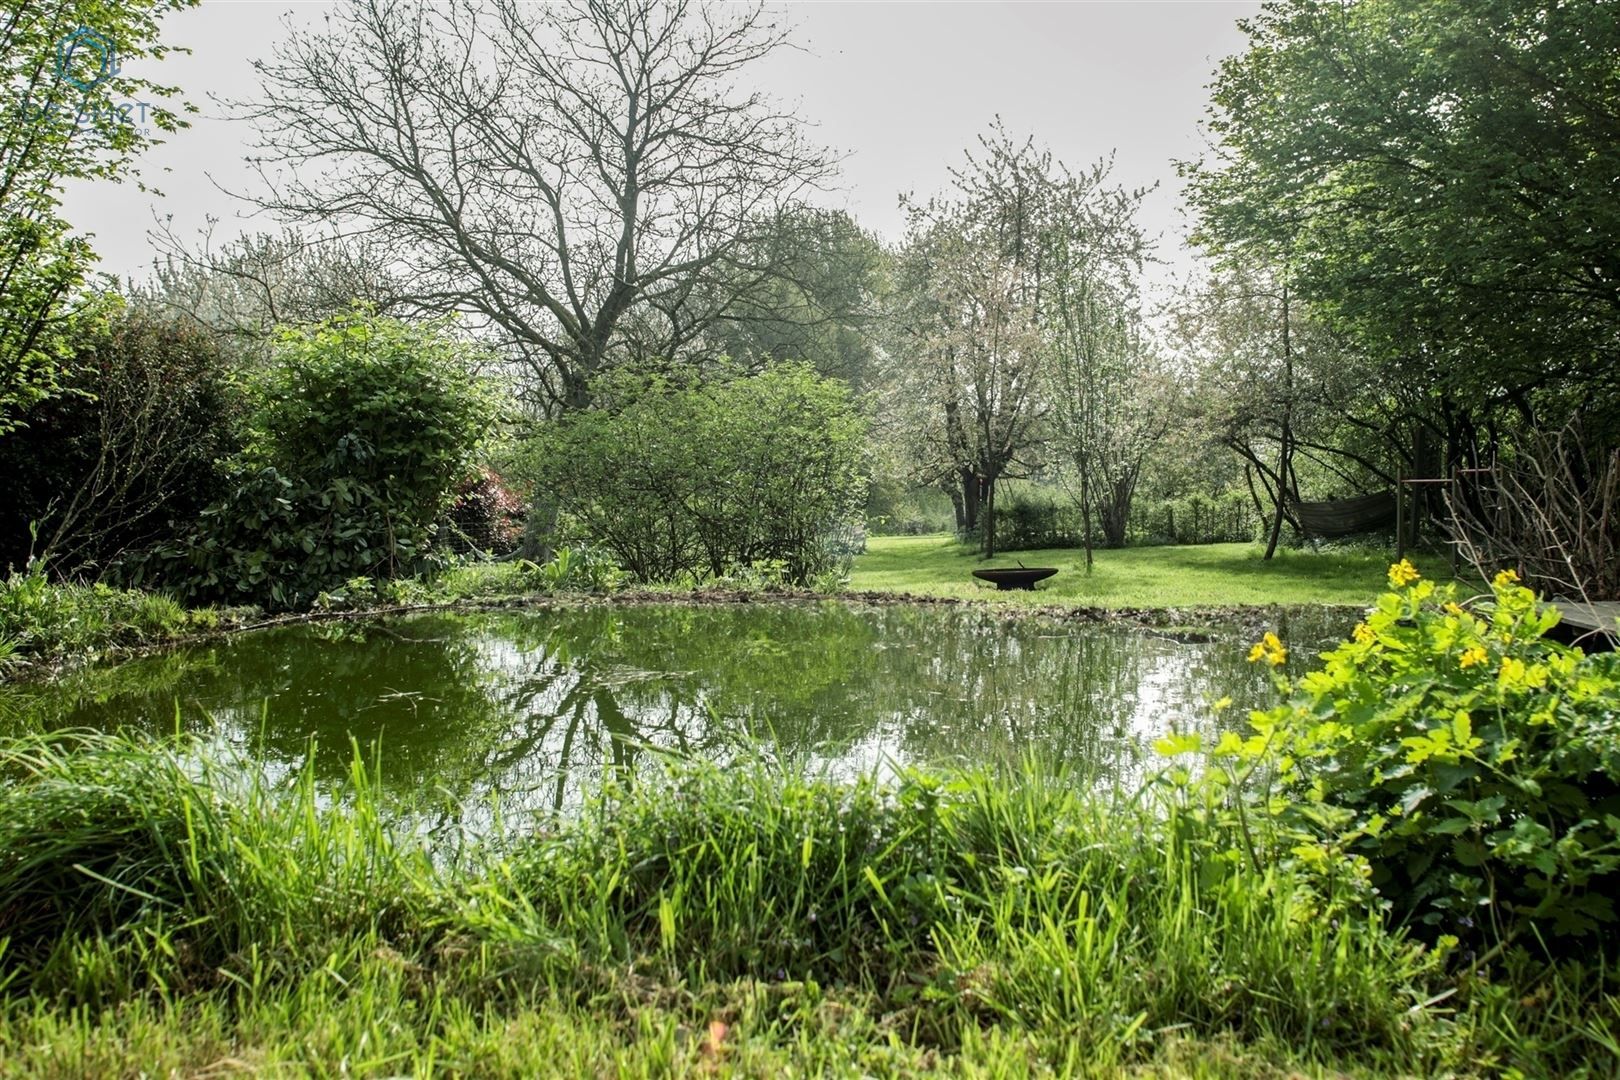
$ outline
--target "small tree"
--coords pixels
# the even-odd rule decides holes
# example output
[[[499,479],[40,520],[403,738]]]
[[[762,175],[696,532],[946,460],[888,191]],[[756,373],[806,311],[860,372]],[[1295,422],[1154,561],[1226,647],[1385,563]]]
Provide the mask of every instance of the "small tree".
[[[954,175],[954,198],[911,207],[911,231],[898,265],[895,310],[904,389],[919,480],[938,484],[953,497],[960,531],[980,531],[986,558],[996,553],[995,494],[1000,480],[1029,475],[1049,434],[1051,356],[1070,362],[1069,376],[1086,366],[1096,389],[1118,385],[1077,342],[1084,292],[1133,286],[1129,273],[1140,268],[1145,243],[1132,218],[1143,193],[1111,185],[1107,160],[1075,174],[1031,141],[1014,142],[998,122]],[[1087,411],[1086,436],[1064,450],[1087,477],[1101,466],[1093,449],[1119,433],[1084,399],[1070,397]],[[1105,484],[1122,495],[1109,505],[1127,511],[1135,476],[1116,468]],[[1112,406],[1122,395],[1107,395]]]
[[[74,234],[60,212],[61,189],[72,181],[120,181],[134,174],[130,163],[160,138],[151,132],[171,133],[185,125],[177,113],[164,105],[177,91],[125,72],[146,71],[169,50],[159,40],[159,25],[164,15],[190,5],[188,0],[67,0],[57,3],[9,3],[0,22],[0,77],[8,90],[0,115],[0,324],[0,436],[17,426],[23,409],[57,392],[70,359],[81,285],[95,258],[86,237]]]
[[[1078,479],[1088,569],[1091,563],[1093,518],[1100,524],[1105,546],[1118,549],[1126,543],[1132,505],[1147,456],[1170,426],[1171,379],[1143,332],[1139,314],[1112,295],[1091,284],[1062,299],[1054,337],[1049,373],[1054,439]]]

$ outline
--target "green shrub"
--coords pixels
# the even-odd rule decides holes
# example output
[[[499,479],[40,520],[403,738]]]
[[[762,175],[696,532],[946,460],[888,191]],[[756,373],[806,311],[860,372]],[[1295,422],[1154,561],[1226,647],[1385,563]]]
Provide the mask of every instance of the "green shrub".
[[[89,566],[104,566],[121,553],[173,535],[221,493],[220,461],[237,448],[239,395],[231,384],[230,366],[215,339],[196,325],[122,309],[84,333],[65,372],[62,393],[50,396],[22,413],[23,426],[0,439],[0,567],[22,567],[33,553],[47,558],[54,574],[77,572]]]
[[[1501,943],[1534,935],[1573,943],[1612,929],[1620,886],[1620,664],[1614,654],[1587,656],[1543,636],[1559,619],[1507,570],[1496,577],[1490,598],[1465,608],[1457,603],[1455,585],[1435,586],[1404,561],[1390,569],[1391,586],[1349,640],[1323,656],[1323,666],[1294,680],[1278,676],[1287,702],[1251,716],[1252,735],[1225,734],[1210,754],[1217,783],[1239,781],[1248,811],[1277,825],[1293,856],[1323,867],[1350,856],[1398,917],[1420,927],[1428,937]],[[1287,652],[1270,635],[1251,656],[1282,668]],[[1170,750],[1192,749],[1195,739],[1171,739]]]
[[[727,369],[699,384],[694,378],[621,372],[599,382],[595,394],[602,407],[555,423],[539,442],[535,485],[556,497],[563,515],[588,542],[606,548],[626,571],[641,582],[724,576],[734,570],[778,560],[791,583],[810,582],[840,562],[839,544],[847,526],[858,524],[865,497],[863,426],[844,383],[820,377],[805,364],[776,364],[753,376]]]
[[[439,324],[416,325],[355,313],[309,327],[284,330],[275,347],[275,364],[252,385],[247,448],[227,465],[227,496],[203,512],[198,527],[189,535],[130,564],[132,581],[156,578],[193,599],[251,602],[277,609],[305,607],[321,593],[358,577],[385,579],[422,574],[440,566],[444,552],[435,549],[436,528],[492,419],[492,397],[472,375],[473,355]]]

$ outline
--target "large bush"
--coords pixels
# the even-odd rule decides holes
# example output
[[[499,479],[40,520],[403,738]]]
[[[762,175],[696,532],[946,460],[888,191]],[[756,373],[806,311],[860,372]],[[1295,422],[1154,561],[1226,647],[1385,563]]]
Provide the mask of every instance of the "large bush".
[[[1614,928],[1620,886],[1620,662],[1614,653],[1587,656],[1543,636],[1559,619],[1507,570],[1495,577],[1491,598],[1466,608],[1457,603],[1455,585],[1435,586],[1404,561],[1391,569],[1392,586],[1346,643],[1323,655],[1324,666],[1295,680],[1278,677],[1289,698],[1273,710],[1252,714],[1252,735],[1226,734],[1213,752],[1214,777],[1241,780],[1245,797],[1235,803],[1298,841],[1291,854],[1325,868],[1351,859],[1394,912],[1432,937],[1485,941],[1583,939]],[[1283,668],[1287,651],[1270,636],[1250,657]]]
[[[153,573],[193,598],[256,602],[272,608],[304,607],[321,592],[356,577],[391,578],[421,573],[439,565],[435,532],[491,418],[491,397],[473,375],[469,348],[453,339],[441,324],[410,324],[358,313],[280,334],[271,367],[251,385],[246,448],[227,464],[227,496],[204,511],[197,529],[152,555],[135,568],[136,579]]]
[[[230,384],[229,365],[213,337],[193,325],[132,310],[116,310],[104,321],[87,327],[63,376],[62,391],[22,413],[22,426],[0,439],[0,568],[24,566],[31,553],[46,557],[53,571],[75,573],[108,563],[123,551],[150,544],[190,522],[221,490],[219,462],[235,449],[237,396]]]
[[[643,581],[721,576],[741,568],[774,568],[788,581],[804,583],[831,569],[840,557],[836,541],[846,527],[859,522],[864,501],[863,426],[844,383],[819,377],[807,366],[781,363],[752,376],[729,370],[704,380],[622,372],[599,383],[595,394],[602,407],[555,424],[541,441],[536,485],[556,496],[564,517],[590,541],[606,548],[630,574]]]

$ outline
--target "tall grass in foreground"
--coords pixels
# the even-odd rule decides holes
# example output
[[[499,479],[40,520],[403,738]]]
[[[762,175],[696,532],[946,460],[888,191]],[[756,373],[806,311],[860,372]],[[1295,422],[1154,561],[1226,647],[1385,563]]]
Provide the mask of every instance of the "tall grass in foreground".
[[[1273,1066],[1404,1074],[1610,1074],[1616,1060],[1620,1007],[1601,968],[1459,973],[1383,926],[1375,914],[1335,908],[1294,875],[1228,857],[1231,842],[1170,802],[1150,808],[1098,798],[1050,776],[908,775],[890,786],[797,779],[764,770],[686,767],[628,790],[606,789],[587,814],[542,832],[443,860],[389,828],[369,774],[357,763],[346,792],[317,793],[307,774],[278,789],[204,756],[197,744],[82,735],[17,738],[0,746],[0,1052],[11,1071],[49,1075],[299,1069],[356,1074],[659,1073],[702,1066],[767,1076],[789,1069],[893,1075],[930,1072],[1254,1075]]]

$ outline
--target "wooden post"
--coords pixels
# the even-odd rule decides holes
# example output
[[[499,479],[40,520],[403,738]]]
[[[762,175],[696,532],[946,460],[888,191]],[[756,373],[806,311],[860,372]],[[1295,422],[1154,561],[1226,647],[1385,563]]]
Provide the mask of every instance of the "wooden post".
[[[1457,579],[1460,569],[1460,550],[1461,542],[1457,520],[1457,508],[1462,499],[1460,466],[1454,464],[1451,491],[1451,498],[1448,508],[1450,512],[1451,552],[1451,577]]]
[[[1406,533],[1405,526],[1405,493],[1404,470],[1398,470],[1396,490],[1396,535],[1397,547],[1396,558],[1397,562],[1404,558]]]

